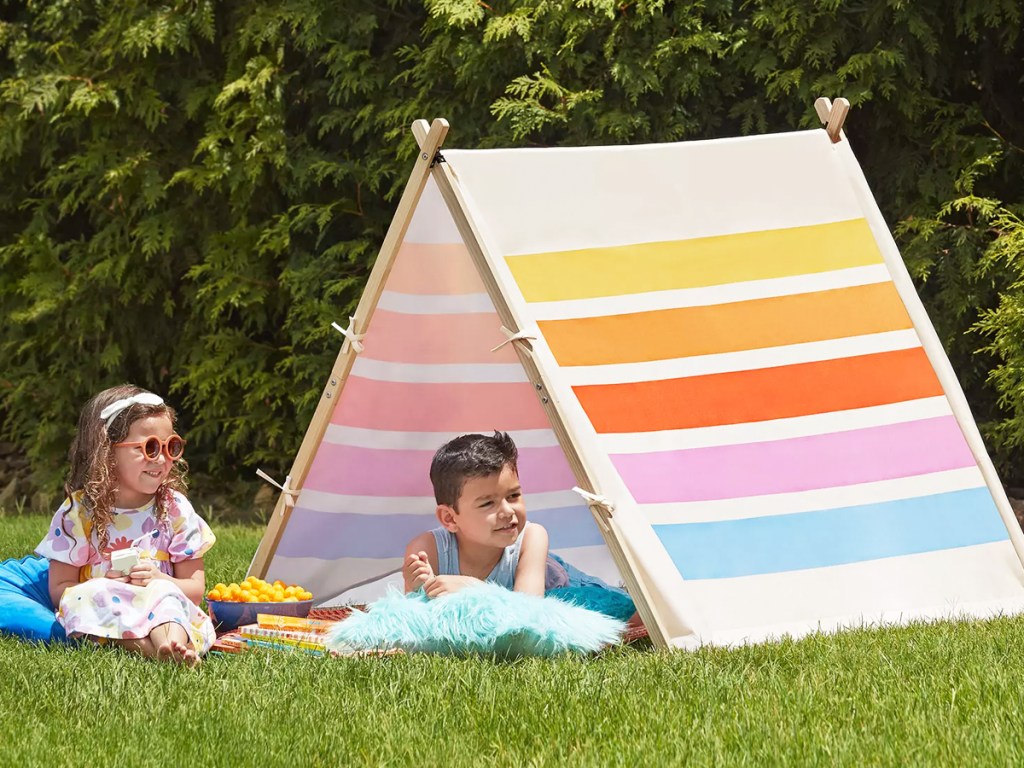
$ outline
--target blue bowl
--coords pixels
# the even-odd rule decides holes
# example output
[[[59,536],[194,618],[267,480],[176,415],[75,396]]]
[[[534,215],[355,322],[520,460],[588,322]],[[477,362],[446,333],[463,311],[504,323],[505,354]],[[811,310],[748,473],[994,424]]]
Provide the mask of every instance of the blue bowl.
[[[252,603],[231,601],[207,600],[208,612],[218,633],[228,632],[246,624],[257,623],[257,614],[271,614],[303,618],[308,616],[313,604],[313,599],[294,602],[262,602]]]

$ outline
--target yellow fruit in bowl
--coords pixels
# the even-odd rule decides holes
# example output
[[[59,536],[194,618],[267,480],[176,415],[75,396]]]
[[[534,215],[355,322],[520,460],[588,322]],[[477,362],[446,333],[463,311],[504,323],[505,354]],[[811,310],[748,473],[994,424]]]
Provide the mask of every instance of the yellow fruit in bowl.
[[[231,582],[227,584],[219,582],[207,592],[206,600],[229,602],[264,603],[276,603],[306,601],[312,599],[312,593],[298,584],[286,584],[280,580],[271,582],[255,577],[248,577],[240,582]]]

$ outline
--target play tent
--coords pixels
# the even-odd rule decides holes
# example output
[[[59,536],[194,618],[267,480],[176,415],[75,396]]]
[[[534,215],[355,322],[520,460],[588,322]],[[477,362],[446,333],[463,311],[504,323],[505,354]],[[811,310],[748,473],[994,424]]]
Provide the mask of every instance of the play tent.
[[[446,121],[412,126],[421,150],[355,315],[348,321],[342,348],[249,573],[303,583],[325,603],[370,600],[399,580],[402,553],[410,537],[435,525],[427,470],[435,448],[457,433],[506,430],[516,438],[529,518],[547,527],[553,549],[578,567],[627,586],[654,641],[661,646],[725,645],[867,624],[1015,612],[1024,609],[1024,541],[958,384],[845,136],[839,130],[841,107],[819,100],[825,129],[728,139],[640,146],[442,151]]]

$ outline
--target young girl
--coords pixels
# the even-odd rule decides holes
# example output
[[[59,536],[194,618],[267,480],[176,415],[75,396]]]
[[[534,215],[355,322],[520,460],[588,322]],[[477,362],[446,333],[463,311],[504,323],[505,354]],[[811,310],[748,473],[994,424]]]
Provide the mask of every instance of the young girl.
[[[202,556],[214,543],[215,537],[184,496],[183,440],[174,431],[175,412],[158,396],[128,384],[105,390],[91,399],[83,409],[69,453],[71,467],[65,485],[66,499],[54,516],[47,534],[35,551],[50,560],[49,589],[60,622],[70,637],[89,637],[101,643],[110,642],[150,657],[195,665],[216,638],[211,620],[197,607],[206,589]],[[123,572],[112,567],[113,553],[133,548],[138,549],[138,562]]]

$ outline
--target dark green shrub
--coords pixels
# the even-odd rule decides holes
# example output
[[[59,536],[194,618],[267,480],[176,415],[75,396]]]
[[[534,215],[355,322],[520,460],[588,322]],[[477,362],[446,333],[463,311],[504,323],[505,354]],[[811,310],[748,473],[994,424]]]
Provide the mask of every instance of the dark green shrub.
[[[176,4],[31,1],[4,3],[0,35],[0,408],[4,436],[31,456],[38,487],[55,489],[77,407],[97,389],[126,379],[168,394],[181,409],[192,463],[222,480],[251,476],[256,464],[280,473],[291,462],[340,341],[329,325],[354,306],[410,167],[414,147],[406,129],[413,118],[449,117],[453,146],[541,145],[667,141],[814,126],[813,97],[846,95],[855,105],[846,129],[889,222],[898,229],[909,263],[1006,479],[1021,483],[1024,407],[1019,374],[1024,345],[1017,318],[1021,289],[1019,221],[1010,214],[1022,204],[1021,2],[937,2],[616,2],[597,0],[370,2],[184,0]]]

